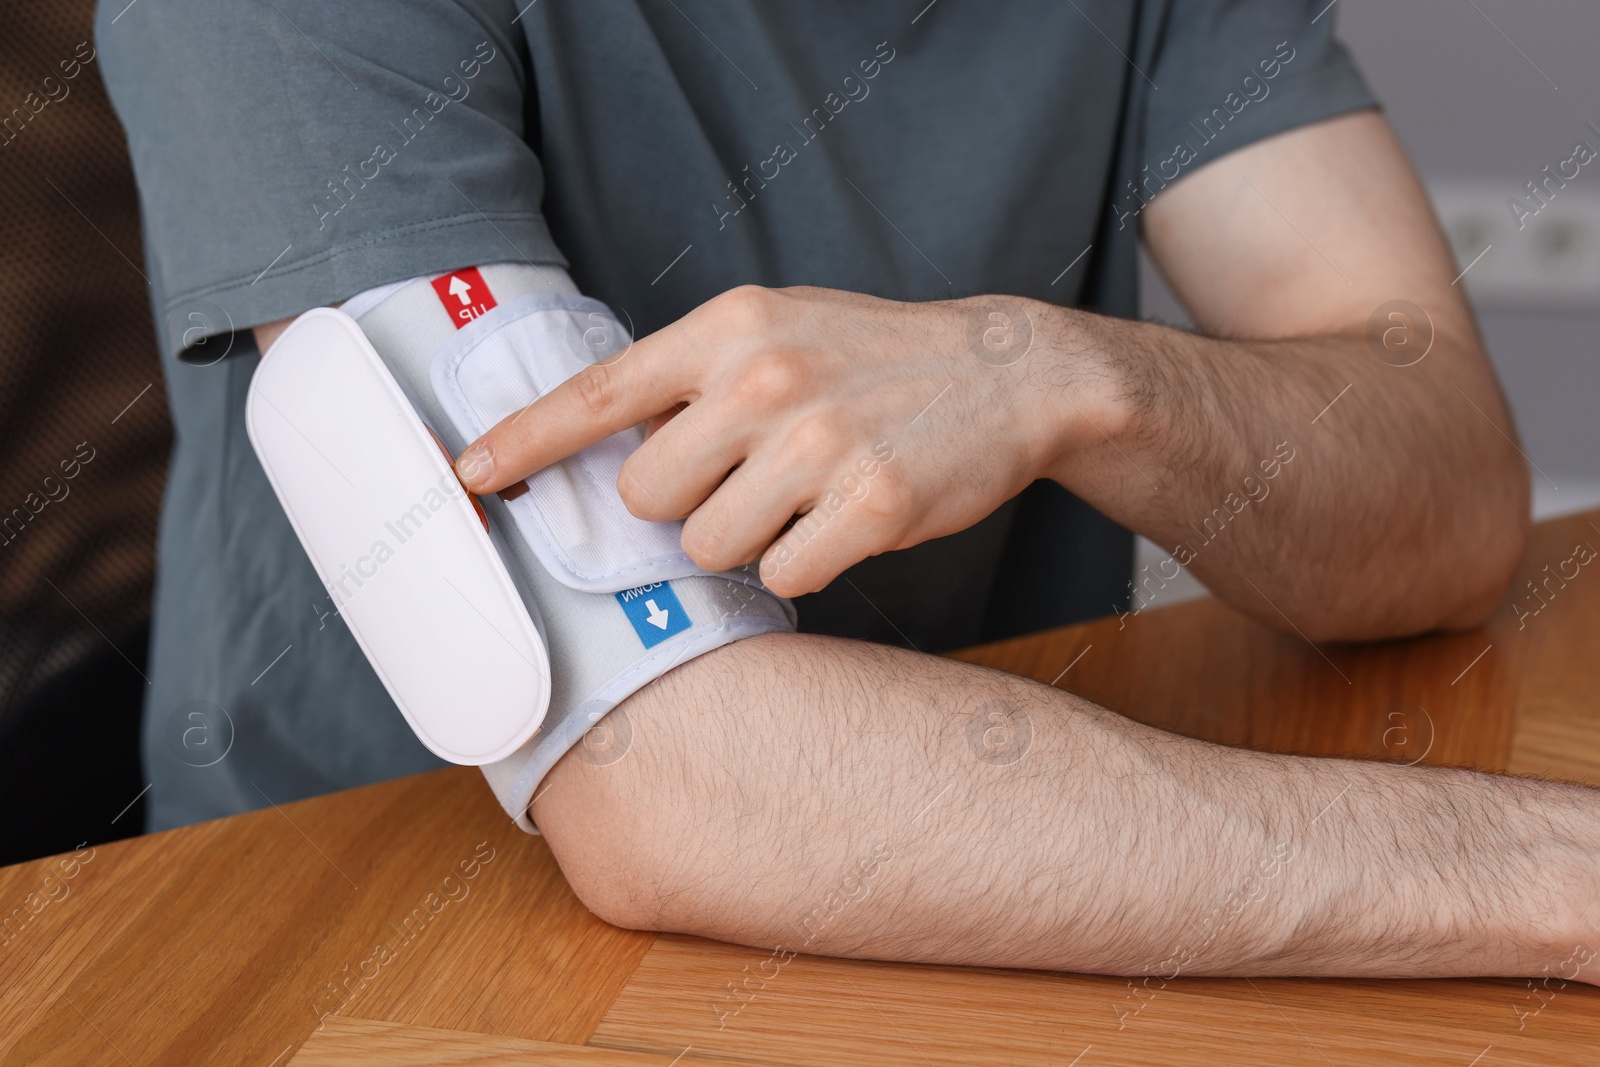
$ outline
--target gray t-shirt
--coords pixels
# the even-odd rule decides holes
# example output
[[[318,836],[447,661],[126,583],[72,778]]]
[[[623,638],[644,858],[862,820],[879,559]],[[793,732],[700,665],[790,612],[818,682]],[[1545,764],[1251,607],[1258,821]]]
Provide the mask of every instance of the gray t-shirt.
[[[565,264],[583,292],[610,303],[643,336],[739,283],[827,286],[911,301],[1000,292],[1134,316],[1138,211],[1163,185],[1248,142],[1373,103],[1317,0],[1146,0],[731,3],[723,0],[414,0],[408,3],[164,0],[132,6],[110,0],[99,11],[97,46],[140,182],[149,275],[177,433],[162,529],[145,748],[155,829],[432,767],[331,608],[256,462],[242,429],[244,392],[258,357],[247,329],[402,278],[499,260]],[[1055,485],[1039,483],[969,532],[868,561],[799,606],[803,628],[940,650],[1105,613],[1126,602],[1130,536]]]

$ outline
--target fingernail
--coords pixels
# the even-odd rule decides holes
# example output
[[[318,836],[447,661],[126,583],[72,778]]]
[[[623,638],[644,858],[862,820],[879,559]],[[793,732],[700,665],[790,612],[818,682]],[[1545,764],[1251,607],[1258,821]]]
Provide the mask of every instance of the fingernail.
[[[494,467],[493,453],[487,443],[479,442],[469,447],[456,462],[456,468],[459,476],[470,488],[486,483],[492,475]]]

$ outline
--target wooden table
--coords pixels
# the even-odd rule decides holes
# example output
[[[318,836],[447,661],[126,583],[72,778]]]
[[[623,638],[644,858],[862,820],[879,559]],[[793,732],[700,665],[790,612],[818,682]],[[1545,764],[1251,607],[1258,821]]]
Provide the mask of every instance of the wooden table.
[[[688,938],[609,928],[580,907],[540,839],[521,835],[499,816],[475,770],[451,769],[96,848],[78,860],[43,860],[0,870],[0,918],[11,916],[0,951],[0,1055],[4,1064],[246,1064],[258,1067],[383,1064],[985,1063],[1079,1065],[1179,1063],[1503,1065],[1600,1062],[1600,990],[1548,981],[1352,981],[1183,979],[1136,993],[1124,979],[795,958],[722,1030],[717,1017],[729,984],[770,953]],[[1581,541],[1600,550],[1600,511],[1541,525],[1506,605],[1484,630],[1366,647],[1322,647],[1268,631],[1209,599],[1100,621],[974,650],[962,657],[1050,681],[1070,688],[1138,719],[1182,733],[1260,749],[1374,756],[1600,781],[1600,562],[1534,600],[1526,582],[1556,570]]]

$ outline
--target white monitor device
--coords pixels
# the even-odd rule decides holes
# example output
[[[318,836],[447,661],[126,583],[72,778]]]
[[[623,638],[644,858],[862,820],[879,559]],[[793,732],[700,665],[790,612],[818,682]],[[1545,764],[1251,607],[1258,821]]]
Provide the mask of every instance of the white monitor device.
[[[248,436],[288,517],[339,613],[411,727],[430,750],[453,763],[479,765],[507,758],[538,730],[550,701],[550,671],[546,646],[490,537],[481,510],[456,478],[448,457],[353,319],[336,309],[316,309],[295,320],[264,355],[250,385],[246,411]]]

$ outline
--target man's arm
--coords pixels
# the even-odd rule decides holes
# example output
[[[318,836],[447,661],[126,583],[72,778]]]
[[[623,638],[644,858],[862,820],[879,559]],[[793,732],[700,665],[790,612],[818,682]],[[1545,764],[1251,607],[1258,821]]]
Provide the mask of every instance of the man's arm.
[[[1114,517],[1173,550],[1221,597],[1270,626],[1295,625],[1311,638],[1366,638],[1477,624],[1492,610],[1525,546],[1529,519],[1527,470],[1507,411],[1426,196],[1386,123],[1375,113],[1361,113],[1282,135],[1224,157],[1159,195],[1142,215],[1151,252],[1206,337],[1124,321],[1085,321],[1094,343],[1122,364],[1136,404],[1115,447],[1060,459],[1057,475]],[[1272,485],[1261,474],[1282,441],[1296,456]]]
[[[653,418],[659,430],[624,466],[618,487],[631,510],[647,519],[686,518],[684,548],[712,571],[759,559],[769,587],[786,596],[820,588],[856,560],[969,527],[1037,477],[1053,477],[1112,517],[1170,548],[1225,599],[1267,624],[1318,639],[1368,638],[1475,624],[1492,608],[1522,550],[1527,528],[1527,476],[1507,413],[1426,198],[1381,116],[1364,112],[1286,133],[1226,156],[1164,189],[1142,214],[1153,253],[1209,337],[1001,296],[912,304],[826,290],[742,288],[720,296],[537,401],[538,418],[509,417],[471,449],[474,491],[493,491],[620,428]],[[1422,313],[1384,307],[1404,300]]]
[[[568,754],[548,778],[532,812],[574,889],[603,918],[624,926],[691,933],[768,948],[845,956],[1134,974],[1533,975],[1600,946],[1594,888],[1600,869],[1600,793],[1585,788],[1457,771],[1260,754],[1186,739],[1137,724],[1056,689],[982,668],[872,645],[803,635],[770,635],[733,644],[678,668],[626,702],[632,745],[606,766]]]

